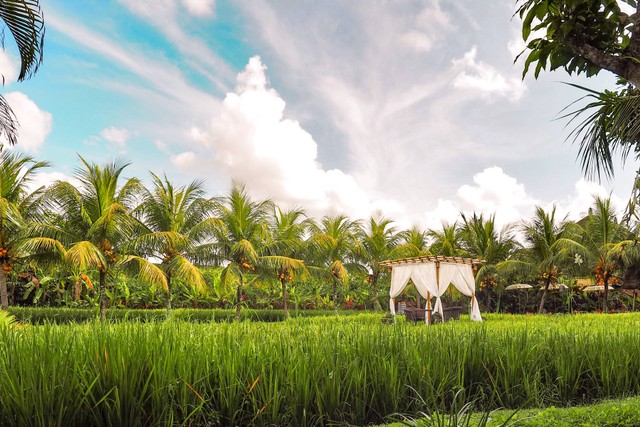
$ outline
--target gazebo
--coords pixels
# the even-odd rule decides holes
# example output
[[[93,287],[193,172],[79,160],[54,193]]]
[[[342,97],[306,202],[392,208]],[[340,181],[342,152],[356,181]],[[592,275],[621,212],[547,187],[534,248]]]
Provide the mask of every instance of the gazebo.
[[[390,306],[391,312],[395,317],[395,299],[404,289],[411,279],[421,296],[427,300],[427,312],[424,320],[429,324],[431,320],[431,312],[438,313],[443,316],[441,297],[452,283],[462,294],[470,297],[470,316],[472,321],[482,321],[481,315],[475,294],[475,282],[474,273],[483,260],[459,257],[434,256],[431,255],[383,261],[381,265],[389,267],[391,271]],[[431,311],[431,299],[434,295],[437,299]]]

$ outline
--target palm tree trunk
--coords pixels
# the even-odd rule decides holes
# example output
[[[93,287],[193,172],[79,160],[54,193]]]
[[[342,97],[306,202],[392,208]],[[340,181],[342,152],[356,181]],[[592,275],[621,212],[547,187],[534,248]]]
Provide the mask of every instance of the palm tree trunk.
[[[289,318],[288,301],[288,294],[286,282],[286,279],[281,279],[282,288],[283,296],[283,306],[286,318]]]
[[[109,300],[108,296],[106,293],[106,274],[103,270],[99,270],[99,281],[100,303],[100,321],[102,322],[106,321],[106,314],[108,306]]]
[[[374,311],[381,311],[382,307],[378,299],[378,294],[379,292],[377,284],[378,282],[378,276],[374,274],[373,279],[371,285],[373,296],[373,307]]]
[[[74,282],[73,281],[72,294],[72,300],[77,302],[80,298],[81,294],[81,280],[78,276]]]
[[[333,288],[333,300],[335,313],[337,316],[338,312],[338,288],[337,284],[334,279]]]
[[[167,273],[167,290],[166,311],[166,317],[169,318],[171,314],[171,308],[172,310],[171,301],[171,296],[172,298],[171,291],[171,277],[169,273]]]
[[[538,314],[542,314],[544,311],[544,306],[546,299],[548,291],[548,288],[550,284],[550,278],[548,278],[545,283],[545,284],[543,292],[538,311]]]
[[[242,290],[243,288],[242,283],[242,279],[241,277],[240,283],[237,288],[237,297],[236,306],[235,319],[236,321],[240,321],[240,316],[242,300]]]
[[[6,274],[4,270],[4,268],[0,268],[0,293],[1,309],[6,311],[7,309],[8,311],[8,296],[7,287]],[[1,266],[4,267],[4,264]]]

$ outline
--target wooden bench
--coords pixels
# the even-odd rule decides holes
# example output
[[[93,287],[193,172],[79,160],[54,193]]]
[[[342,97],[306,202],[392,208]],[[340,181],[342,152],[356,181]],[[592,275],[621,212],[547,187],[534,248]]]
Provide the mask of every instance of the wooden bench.
[[[425,318],[427,310],[425,309],[420,309],[413,307],[407,307],[405,310],[406,321],[418,322],[419,321],[425,322]]]
[[[414,307],[407,307],[405,310],[406,321],[418,322],[420,321],[425,322],[425,318],[427,311],[426,309],[418,309]],[[444,307],[443,310],[444,321],[455,320],[459,320],[461,314],[464,308],[460,306],[452,306],[450,307]],[[432,315],[432,324],[436,321],[441,321],[441,318],[439,314]]]

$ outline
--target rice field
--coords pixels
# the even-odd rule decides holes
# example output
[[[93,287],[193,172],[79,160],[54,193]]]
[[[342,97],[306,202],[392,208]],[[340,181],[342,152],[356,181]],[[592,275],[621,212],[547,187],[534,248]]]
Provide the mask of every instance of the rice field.
[[[0,425],[77,426],[214,425],[326,425],[338,422],[360,425],[384,422],[390,414],[413,414],[426,410],[448,410],[454,395],[483,409],[533,407],[586,403],[605,398],[640,394],[640,314],[553,316],[511,316],[489,315],[482,325],[465,320],[432,326],[407,324],[383,325],[381,315],[364,314],[346,317],[299,318],[284,322],[196,323],[173,321],[154,323],[121,322],[110,324],[25,325],[0,331]]]

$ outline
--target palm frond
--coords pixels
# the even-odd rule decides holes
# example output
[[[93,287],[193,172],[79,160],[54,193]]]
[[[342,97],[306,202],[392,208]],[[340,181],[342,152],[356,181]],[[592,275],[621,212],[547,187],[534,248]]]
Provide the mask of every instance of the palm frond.
[[[131,255],[125,255],[114,266],[125,269],[137,274],[137,276],[140,280],[153,286],[158,287],[167,291],[168,289],[167,281],[165,273],[160,267],[148,260],[142,257]]]
[[[203,292],[207,286],[201,271],[184,257],[180,255],[173,258],[168,266],[171,272],[171,277],[177,279],[191,287]]]
[[[560,118],[570,118],[567,125],[577,123],[567,138],[579,144],[579,158],[583,171],[588,178],[596,178],[600,180],[603,176],[610,179],[614,174],[614,158],[617,153],[624,162],[632,151],[639,153],[637,148],[640,141],[640,93],[634,88],[629,87],[616,91],[597,92],[575,84],[569,84],[588,93],[577,101],[588,99],[593,100],[585,105],[561,116]]]
[[[38,0],[5,0],[0,3],[0,17],[6,24],[13,36],[17,44],[21,59],[21,67],[18,79],[20,81],[33,75],[38,69],[42,61],[45,30],[44,19]]]
[[[85,271],[91,268],[99,268],[99,266],[104,266],[108,264],[102,253],[91,241],[81,241],[72,245],[66,252],[66,258],[69,263],[81,271]]]

